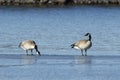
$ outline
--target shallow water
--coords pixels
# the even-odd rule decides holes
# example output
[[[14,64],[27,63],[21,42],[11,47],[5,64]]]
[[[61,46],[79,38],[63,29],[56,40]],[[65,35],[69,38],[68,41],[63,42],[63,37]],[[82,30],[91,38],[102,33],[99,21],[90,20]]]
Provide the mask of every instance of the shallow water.
[[[53,8],[55,7],[47,8],[39,8],[33,7],[35,8],[25,7],[0,7],[0,79],[5,80],[61,80],[97,80],[114,80],[119,79],[120,55],[119,53],[120,49],[120,42],[119,37],[120,29],[119,25],[120,25],[119,19],[120,21],[120,15],[119,17],[120,12],[119,7],[101,6],[77,6],[69,7],[71,6],[67,7],[61,7]],[[79,50],[75,50],[70,48],[70,45],[78,40],[86,38],[84,35],[86,32],[90,32],[92,35],[92,40],[93,44],[92,48],[88,51],[88,56],[81,56],[81,54]],[[35,54],[32,56],[26,56],[26,52],[19,48],[18,47],[19,43],[24,40],[26,40],[27,39],[31,39],[35,40],[37,44],[42,56],[37,56],[39,55]]]
[[[66,52],[58,54],[58,55],[63,54],[68,54],[73,55],[72,51],[70,54],[69,49],[71,52],[70,45],[76,41],[85,38],[84,35],[86,32],[90,32],[92,35],[93,46],[90,51],[120,51],[120,44],[119,36],[120,30],[119,24],[120,26],[119,19],[120,21],[119,13],[120,15],[119,7],[111,7],[91,6],[81,6],[79,7],[73,7],[47,8],[30,8],[24,7],[20,8],[12,7],[0,7],[0,51],[6,53],[9,51],[11,54],[15,53],[15,54],[19,52],[20,53],[25,54],[18,48],[18,44],[22,41],[27,39],[31,39],[35,40],[41,50],[42,54],[53,54],[59,51],[66,51]],[[79,52],[74,51],[74,55],[75,54],[79,54]]]
[[[120,58],[119,58],[120,56],[88,56],[70,55],[49,55],[35,56],[37,55],[31,56],[22,55],[8,54],[1,54],[0,61],[0,78],[3,80],[17,80],[15,79],[22,80],[57,80],[55,79],[60,80],[81,80],[79,79],[86,80],[107,80],[115,80],[119,78],[120,78],[119,76]]]

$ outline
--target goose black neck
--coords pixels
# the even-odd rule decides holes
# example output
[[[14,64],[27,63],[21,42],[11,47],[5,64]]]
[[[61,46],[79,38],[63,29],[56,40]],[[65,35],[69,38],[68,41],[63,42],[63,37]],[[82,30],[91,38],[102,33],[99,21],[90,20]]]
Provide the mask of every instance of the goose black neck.
[[[89,35],[89,41],[91,41],[91,35]]]
[[[37,45],[35,45],[36,53],[37,51],[40,56],[40,51],[38,49]]]

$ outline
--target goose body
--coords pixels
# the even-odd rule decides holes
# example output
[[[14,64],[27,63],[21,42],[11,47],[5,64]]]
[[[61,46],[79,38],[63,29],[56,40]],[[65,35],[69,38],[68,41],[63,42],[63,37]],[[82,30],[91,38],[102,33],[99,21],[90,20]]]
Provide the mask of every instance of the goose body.
[[[81,40],[71,45],[72,48],[79,49],[81,50],[82,56],[83,54],[84,56],[83,51],[85,51],[85,56],[87,56],[87,51],[92,45],[91,39],[91,35],[92,34],[88,33],[84,36],[88,36],[90,38],[82,40]]]
[[[31,50],[31,54],[34,48],[39,55],[40,55],[40,51],[39,53],[38,48],[35,42],[36,41],[30,40],[24,40],[26,41],[22,41],[19,45],[19,47],[20,47],[25,50],[26,50],[27,56],[28,54],[28,50]]]

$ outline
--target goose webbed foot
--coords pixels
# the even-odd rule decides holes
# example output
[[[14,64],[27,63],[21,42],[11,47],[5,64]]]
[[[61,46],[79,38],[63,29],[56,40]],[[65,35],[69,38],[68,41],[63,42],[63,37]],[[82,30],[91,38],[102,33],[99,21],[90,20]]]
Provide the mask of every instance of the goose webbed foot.
[[[87,54],[83,55],[86,56],[87,56]]]
[[[33,54],[30,55],[33,56]]]
[[[81,55],[84,56],[84,54]]]

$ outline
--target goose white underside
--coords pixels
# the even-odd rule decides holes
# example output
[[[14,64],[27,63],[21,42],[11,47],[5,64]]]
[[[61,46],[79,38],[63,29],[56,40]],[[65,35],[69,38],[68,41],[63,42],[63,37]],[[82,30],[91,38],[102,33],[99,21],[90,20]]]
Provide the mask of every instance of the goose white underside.
[[[75,46],[73,47],[76,49],[81,49],[79,47]]]

